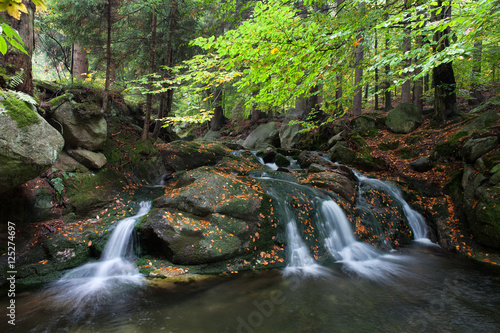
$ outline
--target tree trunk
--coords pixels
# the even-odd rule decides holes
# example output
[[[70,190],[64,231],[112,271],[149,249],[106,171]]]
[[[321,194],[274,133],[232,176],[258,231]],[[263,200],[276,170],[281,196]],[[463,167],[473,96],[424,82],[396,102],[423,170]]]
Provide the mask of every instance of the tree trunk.
[[[218,131],[222,126],[223,119],[224,117],[224,113],[222,100],[223,90],[223,84],[216,86],[213,96],[214,115],[211,121],[210,126],[210,130],[214,131]]]
[[[479,84],[478,84],[480,76],[481,71],[482,49],[482,41],[479,40],[474,43],[473,61],[472,76],[472,86],[470,92],[470,98],[468,101],[468,105],[477,105],[484,101],[486,97],[484,97],[479,89]]]
[[[22,12],[19,21],[5,13],[2,15],[13,29],[17,30],[17,31],[24,42],[24,47],[28,54],[26,54],[16,49],[11,49],[2,57],[0,57],[0,65],[5,69],[7,74],[11,76],[23,70],[23,82],[16,87],[12,87],[14,90],[21,91],[30,95],[33,95],[32,57],[34,49],[34,19],[36,8],[32,2],[28,0],[23,0],[22,2],[25,6],[28,12],[27,14]]]
[[[389,75],[391,68],[390,69],[390,64],[386,64],[384,68],[386,77],[383,84],[384,89],[385,109],[387,111],[392,109],[392,98],[391,93],[389,90],[391,86],[390,80],[389,79]],[[389,47],[389,38],[386,37],[385,42],[385,48],[388,49]],[[385,14],[385,18],[388,19],[388,14]],[[386,0],[386,4],[387,6],[387,2]]]
[[[445,121],[455,117],[458,110],[456,96],[456,85],[452,62],[447,62],[439,65],[433,69],[434,92],[435,98],[435,121],[438,123],[442,123]],[[446,47],[449,47],[449,40],[448,35],[450,31],[449,27],[443,31],[439,31],[434,34],[434,42],[442,41],[438,45],[434,47],[434,51],[437,52],[443,51]],[[433,21],[443,21],[448,19],[451,15],[451,1],[448,2],[447,5],[443,5],[444,0],[437,0],[438,5],[436,6],[442,8],[441,12],[437,15],[433,13]]]
[[[174,91],[170,86],[167,91],[161,95],[160,100],[160,106],[152,137],[155,141],[158,138],[162,125],[161,119],[167,116],[171,113],[173,101],[173,97]],[[177,4],[172,0],[171,5],[169,19],[169,34],[167,43],[166,56],[165,66],[169,68],[173,66],[173,49],[172,44],[173,36],[175,25],[175,15]],[[168,69],[165,76],[170,77],[172,73]]]
[[[153,75],[155,68],[155,55],[156,41],[157,19],[156,10],[153,6],[152,13],[152,33],[150,43],[150,64],[149,73]],[[146,110],[143,130],[141,138],[144,141],[148,139],[149,134],[150,122],[152,106],[152,100],[153,94],[147,94],[146,103]],[[153,88],[149,85],[150,90]]]
[[[355,73],[354,88],[355,94],[353,100],[353,108],[352,115],[357,116],[361,115],[362,111],[362,87],[361,83],[363,75],[363,69],[361,64],[363,60],[364,54],[362,42],[362,36],[358,35],[357,39],[360,44],[357,47],[355,54],[356,55],[355,62]]]
[[[86,50],[79,44],[75,42],[73,50],[73,64],[72,69],[73,77],[83,80],[87,78],[89,63]]]
[[[413,104],[417,106],[417,107],[421,114],[423,111],[423,85],[424,83],[423,78],[420,78],[414,81],[413,92]],[[424,46],[423,45],[423,40],[421,36],[416,38],[416,44],[420,47]],[[415,72],[415,76],[421,73],[421,68],[420,66],[416,66]],[[415,64],[418,64],[418,58],[414,58]]]
[[[378,110],[379,108],[379,96],[378,92],[379,88],[379,71],[378,66],[376,69],[375,67],[374,80],[375,81],[374,84],[375,84],[374,88],[375,92],[374,99],[374,110]],[[378,37],[376,29],[375,32],[375,46],[374,44],[375,50],[375,55],[377,55],[378,49]]]
[[[401,103],[411,103],[411,80],[406,79],[402,85],[401,98]],[[403,45],[404,53],[411,52],[411,37],[407,37],[411,34],[408,28],[408,23],[405,23],[404,32],[406,36],[403,40]],[[404,66],[407,68],[411,66],[411,58],[409,58],[404,61]],[[407,72],[402,74],[405,78],[409,76],[410,73]],[[410,15],[406,15],[406,19],[410,19]]]
[[[113,0],[108,0],[107,7],[107,32],[106,55],[106,59],[107,63],[106,68],[106,75],[103,102],[101,113],[104,114],[107,108],[108,100],[109,96],[110,74],[110,69],[112,60],[111,57],[111,43],[112,21],[112,11],[111,9]]]

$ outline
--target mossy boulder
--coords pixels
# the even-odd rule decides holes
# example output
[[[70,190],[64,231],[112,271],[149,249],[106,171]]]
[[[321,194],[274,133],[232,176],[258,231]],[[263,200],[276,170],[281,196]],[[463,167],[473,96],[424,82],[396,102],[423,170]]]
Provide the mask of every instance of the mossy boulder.
[[[500,185],[495,185],[497,186],[486,188],[480,196],[476,206],[473,210],[474,218],[470,220],[470,227],[477,241],[486,246],[500,250]]]
[[[257,149],[264,148],[270,146],[276,146],[280,139],[277,140],[279,134],[277,124],[274,122],[270,122],[259,126],[254,130],[250,133],[243,143],[243,146],[249,149]]]
[[[180,140],[169,143],[156,145],[160,153],[164,167],[169,171],[191,170],[203,166],[214,165],[223,159],[223,157],[229,154],[231,150],[218,142],[212,141],[182,141]]]
[[[484,155],[496,147],[499,141],[498,137],[494,136],[488,136],[480,138],[470,138],[464,145],[462,149],[462,155],[464,159],[467,163],[473,163],[480,157]]]
[[[399,133],[406,134],[411,132],[418,128],[423,122],[423,118],[417,107],[415,105],[407,103],[401,103],[389,112],[385,120],[386,127],[391,131],[395,133]]]
[[[4,110],[0,110],[0,194],[5,193],[46,171],[53,164],[54,164],[64,145],[64,141],[63,137],[30,107],[27,103],[17,100],[12,96],[3,100],[2,103],[8,109]]]
[[[271,241],[271,234],[267,231],[270,227],[270,199],[263,193],[255,179],[223,174],[211,168],[203,168],[184,173],[177,183],[179,187],[171,190],[164,196],[154,201],[154,209],[142,220],[138,229],[146,251],[154,255],[165,258],[176,264],[205,264],[230,259],[236,256],[254,252],[263,247],[268,246]]]
[[[357,150],[350,148],[347,143],[342,141],[336,143],[330,150],[331,154],[330,159],[333,161],[357,168],[367,172],[385,170],[387,166],[385,160],[372,156],[367,146],[363,145],[357,147]]]
[[[91,107],[71,101],[66,101],[59,105],[58,104],[64,100],[62,96],[57,101],[53,102],[51,108],[51,114],[53,126],[61,132],[65,140],[68,147],[79,147],[93,151],[102,150],[107,136],[107,122],[103,115],[93,113],[83,113],[78,109]]]

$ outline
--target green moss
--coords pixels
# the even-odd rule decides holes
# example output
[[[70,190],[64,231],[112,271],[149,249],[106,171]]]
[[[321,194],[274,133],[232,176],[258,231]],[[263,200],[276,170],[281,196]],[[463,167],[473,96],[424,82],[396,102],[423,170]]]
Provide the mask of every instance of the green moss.
[[[74,95],[67,93],[66,94],[56,97],[50,100],[49,103],[52,110],[56,109],[57,108],[64,103],[73,99]]]
[[[12,97],[11,97],[1,101],[11,119],[15,120],[17,122],[19,129],[33,124],[39,123],[40,120],[36,113],[32,110],[28,103],[22,101]]]

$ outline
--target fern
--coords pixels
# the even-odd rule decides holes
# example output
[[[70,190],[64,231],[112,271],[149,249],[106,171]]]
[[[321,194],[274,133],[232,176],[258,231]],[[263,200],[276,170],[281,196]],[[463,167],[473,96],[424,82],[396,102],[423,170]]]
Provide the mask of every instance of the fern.
[[[27,75],[23,67],[22,69],[21,67],[20,71],[16,72],[14,76],[10,77],[10,82],[8,83],[8,87],[13,89],[22,84],[23,84],[24,80],[26,79]]]
[[[39,105],[35,98],[25,93],[19,91],[7,90],[7,91],[11,96],[35,106]]]

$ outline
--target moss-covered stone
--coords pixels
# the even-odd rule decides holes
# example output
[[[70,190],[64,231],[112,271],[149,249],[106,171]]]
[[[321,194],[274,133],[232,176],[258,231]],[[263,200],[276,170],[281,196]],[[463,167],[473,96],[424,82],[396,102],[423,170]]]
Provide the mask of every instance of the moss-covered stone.
[[[418,109],[415,105],[407,103],[401,103],[389,112],[386,118],[385,123],[388,129],[395,133],[409,133],[413,131],[420,126],[423,122],[423,118]]]
[[[24,102],[11,96],[10,97],[1,101],[10,118],[16,121],[19,128],[26,127],[30,125],[39,123],[40,121],[38,116],[28,103]]]

